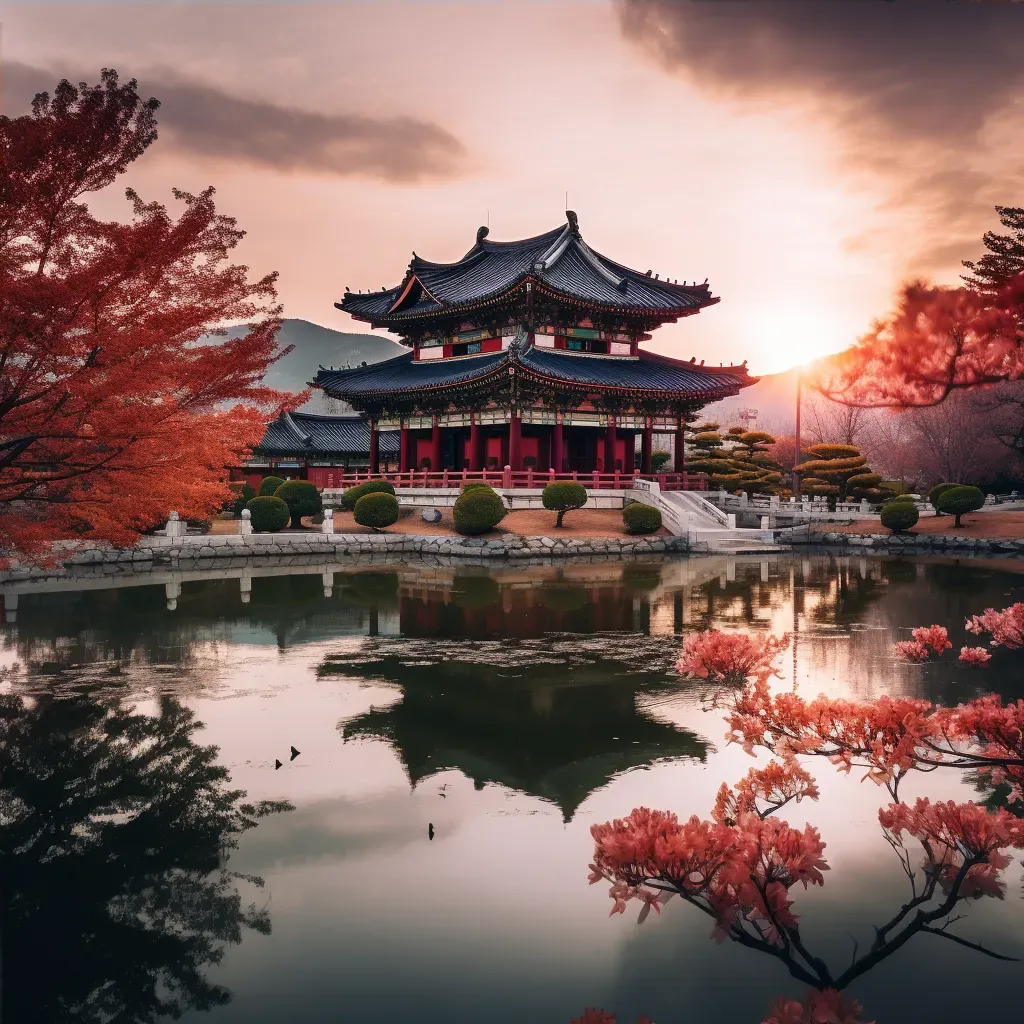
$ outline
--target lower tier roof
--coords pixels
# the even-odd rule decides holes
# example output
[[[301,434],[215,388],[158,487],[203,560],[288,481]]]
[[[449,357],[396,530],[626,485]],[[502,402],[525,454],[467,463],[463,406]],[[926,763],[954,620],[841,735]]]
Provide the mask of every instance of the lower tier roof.
[[[255,452],[268,456],[316,456],[330,454],[369,455],[370,426],[364,419],[350,415],[327,415],[292,412],[283,414],[267,426],[265,433]],[[378,434],[379,453],[383,456],[397,456],[399,452],[399,436],[397,431],[383,431]]]
[[[411,353],[359,368],[338,370],[321,368],[313,382],[331,396],[352,401],[389,395],[415,397],[415,393],[499,380],[515,372],[538,381],[561,382],[573,387],[585,386],[599,392],[648,393],[675,400],[690,399],[707,403],[735,394],[742,388],[755,382],[744,367],[706,367],[643,351],[636,357],[602,356],[536,348],[532,345],[514,344],[507,351],[483,355],[423,361],[414,360]]]

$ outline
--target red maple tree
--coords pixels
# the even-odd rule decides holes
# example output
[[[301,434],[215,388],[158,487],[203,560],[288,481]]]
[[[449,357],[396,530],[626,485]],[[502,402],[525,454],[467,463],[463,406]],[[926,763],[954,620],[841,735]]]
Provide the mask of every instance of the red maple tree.
[[[1024,379],[1024,274],[1019,274],[989,292],[968,287],[950,288],[915,280],[903,286],[894,310],[874,323],[870,331],[851,348],[818,364],[817,388],[832,401],[855,406],[912,408],[939,404],[956,391]]]
[[[155,140],[157,100],[141,100],[134,80],[121,84],[115,71],[104,69],[100,85],[60,83],[52,94],[37,95],[30,114],[0,121],[0,549],[39,550],[58,538],[92,538],[127,544],[174,509],[185,517],[209,517],[228,497],[225,466],[235,464],[259,438],[268,416],[295,397],[261,386],[266,368],[281,355],[274,339],[280,323],[274,273],[251,281],[246,267],[228,261],[243,235],[233,219],[216,213],[211,187],[197,195],[174,191],[183,208],[177,217],[127,189],[131,220],[113,223],[95,218],[82,198],[112,185]],[[246,326],[240,338],[227,335],[225,327]]]

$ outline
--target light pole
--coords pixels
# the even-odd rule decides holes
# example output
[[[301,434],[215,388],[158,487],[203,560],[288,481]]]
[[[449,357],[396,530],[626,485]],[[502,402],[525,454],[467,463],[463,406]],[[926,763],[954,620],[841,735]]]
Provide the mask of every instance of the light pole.
[[[793,490],[795,497],[799,501],[801,497],[800,486],[800,477],[795,468],[801,462],[801,408],[802,386],[802,372],[798,367],[796,385],[796,412]]]

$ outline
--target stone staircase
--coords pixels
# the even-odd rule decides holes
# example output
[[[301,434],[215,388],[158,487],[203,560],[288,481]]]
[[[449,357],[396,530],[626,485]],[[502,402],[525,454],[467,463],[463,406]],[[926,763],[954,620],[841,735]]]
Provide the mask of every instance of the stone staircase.
[[[638,499],[658,506],[662,512],[664,525],[674,534],[689,537],[689,551],[697,553],[765,553],[789,550],[789,547],[775,543],[773,531],[735,528],[735,515],[726,513],[694,492],[684,491],[660,491],[655,483],[649,491],[638,492]]]

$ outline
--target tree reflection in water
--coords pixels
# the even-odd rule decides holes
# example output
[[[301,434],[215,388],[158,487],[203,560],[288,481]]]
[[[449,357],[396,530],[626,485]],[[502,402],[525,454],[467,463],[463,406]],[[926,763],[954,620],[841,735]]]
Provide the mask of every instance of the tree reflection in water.
[[[271,926],[267,910],[242,900],[241,884],[262,886],[262,879],[225,870],[224,863],[240,837],[265,815],[292,808],[286,803],[244,803],[245,792],[229,788],[229,772],[216,763],[217,747],[197,745],[193,737],[200,725],[191,711],[167,697],[153,716],[84,696],[57,698],[46,694],[26,700],[14,695],[0,696],[0,857],[3,959],[2,1020],[13,1022],[142,1022],[226,1004],[231,993],[206,978],[203,968],[220,963],[227,946],[239,943],[248,928],[267,935]]]

